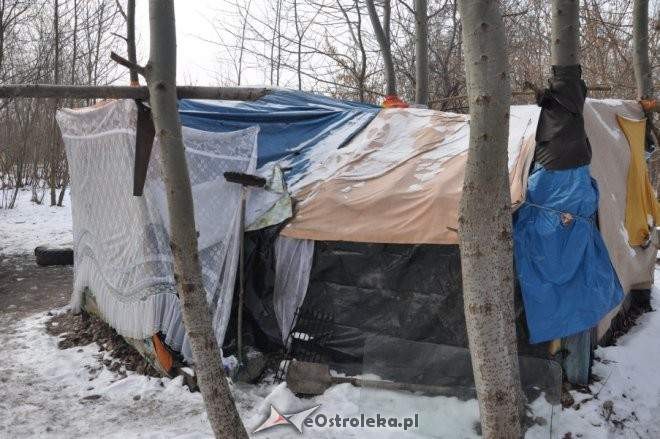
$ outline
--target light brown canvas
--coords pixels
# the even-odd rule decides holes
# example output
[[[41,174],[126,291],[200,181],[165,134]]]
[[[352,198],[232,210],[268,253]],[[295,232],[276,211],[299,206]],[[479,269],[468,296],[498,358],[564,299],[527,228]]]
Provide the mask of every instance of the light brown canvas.
[[[468,116],[418,109],[393,109],[381,111],[372,123],[346,147],[327,160],[328,164],[320,175],[292,194],[297,202],[297,210],[293,219],[281,233],[286,236],[304,239],[386,243],[457,244],[457,213],[462,187],[469,136]],[[526,188],[527,172],[533,154],[534,138],[538,109],[530,105],[512,108],[512,122],[509,147],[512,201],[516,204],[523,200]]]

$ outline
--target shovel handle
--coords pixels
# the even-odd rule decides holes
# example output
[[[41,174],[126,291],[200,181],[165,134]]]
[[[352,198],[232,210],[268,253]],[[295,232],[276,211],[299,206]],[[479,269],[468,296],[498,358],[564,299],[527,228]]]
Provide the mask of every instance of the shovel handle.
[[[360,387],[399,391],[418,392],[427,393],[435,395],[448,396],[459,396],[466,397],[475,393],[475,388],[459,386],[444,386],[420,384],[392,382],[393,381],[367,380],[351,377],[332,377],[332,381],[337,384],[342,383],[348,383]]]

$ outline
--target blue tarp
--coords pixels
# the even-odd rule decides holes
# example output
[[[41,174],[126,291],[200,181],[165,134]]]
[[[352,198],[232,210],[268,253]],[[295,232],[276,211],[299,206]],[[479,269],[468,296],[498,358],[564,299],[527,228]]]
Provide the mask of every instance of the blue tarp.
[[[552,171],[539,167],[529,176],[527,200],[516,213],[514,219],[514,243],[516,268],[522,291],[531,342],[535,343],[565,337],[593,327],[623,299],[623,292],[600,233],[596,226],[595,219],[598,206],[598,191],[596,183],[590,176],[588,165],[573,169]]]
[[[380,110],[380,107],[360,103],[341,101],[314,94],[287,90],[276,90],[254,102],[180,100],[179,107],[182,124],[187,127],[214,132],[225,132],[238,130],[257,125],[260,129],[258,140],[258,168],[270,162],[285,160],[291,169],[286,176],[303,174],[308,165],[310,150],[321,145],[325,141],[330,142],[330,147],[339,148],[343,146],[349,141],[373,119]]]

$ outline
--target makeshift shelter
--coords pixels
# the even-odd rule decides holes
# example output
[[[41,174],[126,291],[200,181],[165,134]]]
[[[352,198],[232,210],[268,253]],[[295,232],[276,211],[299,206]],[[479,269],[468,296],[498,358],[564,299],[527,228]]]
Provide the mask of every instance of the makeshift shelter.
[[[325,360],[339,365],[362,361],[366,344],[393,338],[414,342],[466,347],[457,236],[457,214],[469,137],[468,116],[416,108],[385,109],[280,89],[255,102],[180,101],[180,112],[193,191],[205,290],[214,315],[214,327],[219,344],[229,344],[238,255],[239,188],[223,180],[223,171],[258,173],[269,179],[265,190],[253,189],[248,199],[247,274],[246,312],[256,346],[273,349],[299,342]],[[167,346],[191,360],[174,286],[164,189],[155,142],[142,198],[132,196],[137,111],[133,101],[115,101],[84,109],[62,110],[57,114],[70,165],[75,253],[73,309],[93,308],[122,335],[143,340],[159,333]],[[593,152],[591,171],[600,189],[598,225],[623,292],[651,285],[656,246],[631,246],[626,231],[638,209],[626,201],[640,189],[638,177],[629,178],[631,147],[616,121],[617,114],[636,121],[643,117],[637,102],[587,100],[583,113]],[[524,205],[540,109],[535,106],[512,106],[511,111],[508,160],[512,202],[515,208]],[[520,313],[518,330],[522,352],[543,352],[529,344],[525,321]],[[602,337],[615,310],[600,307],[594,318]]]

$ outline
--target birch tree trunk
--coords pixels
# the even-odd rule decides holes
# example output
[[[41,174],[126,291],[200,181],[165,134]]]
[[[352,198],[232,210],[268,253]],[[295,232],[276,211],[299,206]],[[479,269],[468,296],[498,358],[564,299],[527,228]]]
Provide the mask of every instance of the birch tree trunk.
[[[551,14],[552,18],[551,37],[551,64],[565,66],[579,64],[579,0],[552,0],[552,7]]]
[[[653,99],[653,85],[652,70],[650,65],[649,56],[648,9],[649,11],[648,0],[634,0],[633,13],[633,65],[635,76],[637,91],[638,100]]]
[[[507,69],[503,21],[497,0],[459,0],[459,8],[463,23],[462,29],[470,118],[470,142],[461,202],[459,208],[459,243],[461,255],[465,316],[474,375],[480,410],[482,433],[485,438],[517,438],[521,436],[520,416],[521,398],[515,334],[512,217],[508,170],[508,135],[510,100],[510,81]]]
[[[415,76],[416,81],[415,98],[415,104],[427,105],[429,98],[429,71],[428,48],[428,23],[427,0],[415,0],[415,21],[416,25],[415,36],[415,65],[416,69]]]
[[[248,438],[238,414],[223,370],[221,357],[212,327],[212,321],[202,281],[193,208],[193,201],[177,107],[176,82],[176,38],[173,0],[149,0],[150,29],[150,59],[146,69],[146,77],[150,94],[150,100],[156,132],[160,142],[171,228],[171,245],[174,261],[176,287],[181,302],[183,319],[189,338],[199,386],[205,403],[208,419],[217,438]]]
[[[373,0],[366,0],[366,4],[373,29],[375,35],[382,55],[384,66],[384,73],[386,84],[386,95],[391,96],[397,95],[395,74],[393,58],[391,52],[389,35],[383,29],[389,30],[389,18],[390,14],[387,8],[389,8],[389,2],[385,3],[386,12],[384,15],[385,21],[382,25]]]

